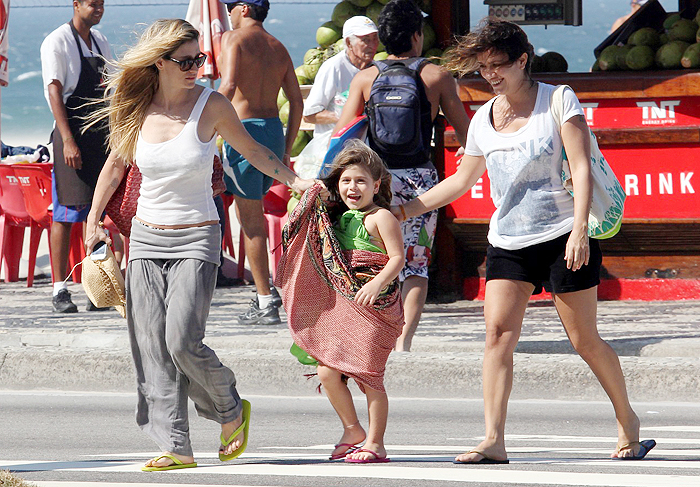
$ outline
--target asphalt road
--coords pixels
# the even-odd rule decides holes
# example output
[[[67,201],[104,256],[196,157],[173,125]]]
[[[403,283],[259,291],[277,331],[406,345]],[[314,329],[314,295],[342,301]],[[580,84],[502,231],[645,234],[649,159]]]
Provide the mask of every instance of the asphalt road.
[[[483,432],[481,400],[391,399],[390,419],[386,437],[387,449],[393,462],[383,465],[350,465],[326,460],[332,446],[340,437],[340,424],[325,397],[284,397],[252,396],[253,411],[250,445],[245,455],[229,464],[221,464],[216,457],[218,426],[199,418],[191,410],[191,435],[199,468],[186,471],[144,474],[139,470],[144,461],[159,452],[153,443],[136,426],[133,417],[134,395],[128,394],[0,391],[0,468],[11,470],[42,487],[122,487],[138,485],[337,486],[403,487],[408,486],[578,485],[583,486],[700,486],[700,403],[634,403],[642,422],[644,438],[656,438],[658,445],[644,462],[620,462],[606,459],[615,446],[615,425],[611,406],[605,402],[524,400],[511,402],[509,410],[508,441],[511,463],[506,466],[453,466],[451,458],[477,444]],[[364,418],[364,398],[357,395],[357,407]]]

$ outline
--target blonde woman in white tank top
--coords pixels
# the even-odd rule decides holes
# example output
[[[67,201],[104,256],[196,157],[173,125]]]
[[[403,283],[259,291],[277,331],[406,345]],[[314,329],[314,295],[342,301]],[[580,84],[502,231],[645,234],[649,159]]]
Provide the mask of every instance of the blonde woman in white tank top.
[[[196,84],[197,66],[204,60],[199,48],[197,30],[183,20],[158,20],[146,30],[137,44],[125,53],[108,80],[107,108],[97,113],[92,121],[110,118],[109,157],[99,177],[87,225],[86,245],[89,253],[98,241],[110,242],[100,227],[100,219],[105,207],[124,175],[126,165],[134,161],[144,175],[136,214],[132,227],[131,257],[127,271],[127,320],[138,381],[137,423],[163,449],[163,454],[147,462],[143,470],[159,470],[195,467],[187,417],[187,397],[192,398],[200,415],[222,424],[219,458],[228,461],[240,455],[247,445],[250,404],[238,397],[233,374],[202,341],[216,276],[221,238],[217,213],[212,201],[211,174],[217,133],[262,172],[301,193],[313,184],[313,180],[302,179],[280,162],[272,152],[252,139],[244,128],[231,104],[224,96]]]

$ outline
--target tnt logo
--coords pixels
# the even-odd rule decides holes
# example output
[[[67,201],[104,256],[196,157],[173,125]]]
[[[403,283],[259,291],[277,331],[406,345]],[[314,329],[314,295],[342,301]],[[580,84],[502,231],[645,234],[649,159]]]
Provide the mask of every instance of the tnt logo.
[[[597,103],[581,103],[581,107],[583,108],[585,117],[588,125],[594,125],[594,109],[598,108],[599,104]]]
[[[638,107],[642,108],[642,125],[653,125],[676,124],[675,107],[679,106],[681,102],[680,100],[667,100],[657,103],[652,101],[640,102],[636,103]]]

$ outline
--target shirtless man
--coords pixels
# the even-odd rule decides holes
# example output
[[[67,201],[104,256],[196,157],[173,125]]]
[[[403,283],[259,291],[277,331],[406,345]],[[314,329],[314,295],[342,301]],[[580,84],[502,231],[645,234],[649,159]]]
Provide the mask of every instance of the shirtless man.
[[[406,264],[400,275],[405,317],[405,325],[396,345],[396,351],[409,351],[412,339],[420,319],[427,295],[428,283],[428,265],[437,222],[437,212],[433,211],[401,222],[406,258]],[[378,20],[378,32],[380,41],[384,44],[389,55],[386,61],[408,62],[421,56],[423,43],[422,15],[412,0],[392,0],[383,9]],[[469,119],[459,98],[455,80],[445,69],[431,63],[425,63],[420,73],[431,110],[431,123],[435,119],[440,108],[453,127],[461,146],[465,145]],[[437,173],[429,157],[412,156],[413,160],[407,162],[406,157],[390,158],[375,148],[370,139],[370,146],[380,154],[392,175],[392,205],[398,206],[424,193],[438,182]],[[378,71],[375,65],[359,72],[352,80],[348,98],[334,131],[336,132],[362,113]]]
[[[244,125],[254,139],[271,150],[284,162],[288,164],[292,146],[300,126],[303,108],[303,100],[290,56],[284,46],[264,29],[263,24],[269,9],[269,0],[256,0],[238,1],[220,0],[227,5],[233,30],[225,32],[222,39],[222,52],[217,61],[222,75],[219,91],[230,100]],[[280,323],[278,308],[281,304],[281,299],[270,283],[267,242],[267,226],[263,211],[262,200],[274,181],[260,172],[226,143],[223,149],[234,173],[227,187],[235,196],[237,216],[244,232],[244,248],[249,261],[257,293],[248,310],[237,318],[240,324],[263,324],[268,325]],[[287,132],[285,137],[276,102],[280,87],[284,90],[290,104]]]

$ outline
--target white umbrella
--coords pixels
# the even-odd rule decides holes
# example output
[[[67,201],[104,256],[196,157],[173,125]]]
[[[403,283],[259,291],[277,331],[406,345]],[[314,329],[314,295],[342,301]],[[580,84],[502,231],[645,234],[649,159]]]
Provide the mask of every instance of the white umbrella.
[[[199,43],[201,51],[207,55],[207,60],[203,66],[198,70],[198,78],[208,78],[212,81],[219,78],[219,72],[216,64],[216,60],[221,50],[221,40],[224,32],[231,29],[230,19],[225,5],[218,0],[190,0],[186,17],[186,20],[192,24],[200,33]]]

